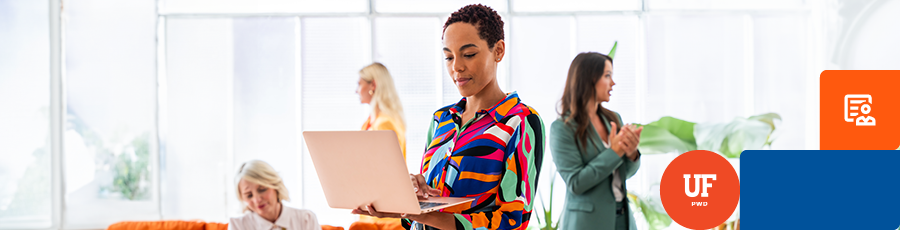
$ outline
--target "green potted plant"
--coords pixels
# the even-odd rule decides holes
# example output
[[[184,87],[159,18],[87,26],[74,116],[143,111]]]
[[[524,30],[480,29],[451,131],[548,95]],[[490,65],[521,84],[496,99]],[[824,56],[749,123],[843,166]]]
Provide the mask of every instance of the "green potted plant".
[[[655,154],[675,152],[680,153],[695,150],[708,150],[722,154],[728,158],[738,158],[743,150],[750,149],[760,149],[767,146],[771,146],[773,140],[772,135],[776,127],[776,122],[781,120],[780,114],[772,113],[767,113],[746,118],[736,118],[728,123],[709,123],[699,124],[667,116],[648,124],[642,125],[644,129],[641,135],[641,141],[639,145],[642,154]]]
[[[777,124],[781,119],[780,115],[773,113],[767,113],[745,118],[739,117],[727,123],[695,123],[667,116],[648,124],[642,125],[641,141],[638,147],[643,155],[674,153],[680,154],[691,150],[707,150],[719,153],[726,157],[735,167],[739,166],[739,158],[742,151],[749,149],[760,149],[771,146],[773,139],[773,134]],[[648,223],[651,230],[656,230],[666,228],[671,224],[671,220],[661,207],[658,199],[653,199],[653,196],[639,196],[630,194],[633,203],[637,204],[634,210],[639,210],[644,216]]]
[[[546,201],[543,196],[540,196],[540,192],[538,192],[542,206],[541,213],[535,213],[538,221],[538,225],[537,229],[544,230],[558,230],[559,221],[554,221],[552,217],[553,198],[553,194],[554,186],[558,174],[556,170],[550,170],[552,173],[550,177],[551,178],[549,186],[549,196],[548,198],[549,202]],[[530,227],[529,227],[529,229],[535,229]]]

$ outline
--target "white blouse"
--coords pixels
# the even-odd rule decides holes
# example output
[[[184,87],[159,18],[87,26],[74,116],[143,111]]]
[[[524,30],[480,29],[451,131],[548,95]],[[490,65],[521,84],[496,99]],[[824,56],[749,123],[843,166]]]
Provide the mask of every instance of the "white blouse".
[[[614,197],[618,203],[624,200],[625,195],[625,191],[623,190],[621,176],[618,168],[616,168],[613,172],[612,190],[613,190]],[[606,141],[602,141],[602,138],[601,141],[605,148],[610,148],[610,146]]]
[[[270,222],[254,212],[250,212],[240,217],[231,217],[228,227],[229,230],[321,230],[321,228],[314,213],[308,210],[289,207],[282,204],[282,209],[281,214],[274,223]]]

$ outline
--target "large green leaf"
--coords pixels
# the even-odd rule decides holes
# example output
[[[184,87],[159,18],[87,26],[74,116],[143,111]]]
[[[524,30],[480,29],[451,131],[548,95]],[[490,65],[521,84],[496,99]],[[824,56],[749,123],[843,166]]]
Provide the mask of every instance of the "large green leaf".
[[[772,131],[772,126],[763,121],[740,118],[735,118],[732,122],[728,123],[706,124],[699,124],[695,126],[694,133],[697,140],[697,149],[707,150],[717,152],[722,154],[729,158],[739,158],[741,152],[745,150],[760,149],[766,145],[769,135]]]
[[[668,116],[643,126],[644,128],[641,134],[641,141],[638,147],[642,154],[657,154],[674,152],[681,153],[698,149],[694,135],[694,129],[695,123],[682,120]]]
[[[641,134],[639,146],[638,147],[642,154],[660,154],[674,152],[681,153],[697,149],[697,145],[693,142],[685,141],[679,138],[665,128],[653,125],[644,125],[643,130]]]
[[[711,123],[709,124],[697,124],[694,128],[694,134],[696,138],[697,142],[697,149],[704,150],[714,151],[718,152],[721,148],[722,144],[725,139],[727,135],[726,127],[727,129],[728,124],[724,123]]]
[[[762,149],[767,143],[769,135],[773,132],[773,126],[769,126],[768,124],[754,120],[748,120],[738,119],[742,121],[736,124],[731,131],[731,135],[729,135],[727,144],[728,150],[722,152],[726,157],[733,158],[739,158],[740,154],[745,150],[752,149]]]
[[[670,116],[666,116],[659,119],[647,125],[652,125],[666,129],[670,133],[683,141],[691,143],[697,143],[694,134],[694,127],[696,123],[683,120],[675,118]]]

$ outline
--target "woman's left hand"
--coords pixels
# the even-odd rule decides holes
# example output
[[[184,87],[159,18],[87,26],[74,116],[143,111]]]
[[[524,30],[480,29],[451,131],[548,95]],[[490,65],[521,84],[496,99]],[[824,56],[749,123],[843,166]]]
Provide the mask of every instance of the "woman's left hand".
[[[351,214],[355,214],[366,215],[371,216],[379,218],[406,218],[413,219],[419,216],[419,215],[408,214],[392,213],[378,212],[371,203],[366,206],[368,210],[363,210],[359,208],[352,210]]]
[[[643,129],[643,127],[638,128],[635,124],[629,124],[622,128],[622,131],[625,131],[630,138],[628,138],[628,143],[626,143],[627,148],[626,152],[626,156],[630,159],[635,160],[638,150],[637,148],[640,142],[640,135]]]

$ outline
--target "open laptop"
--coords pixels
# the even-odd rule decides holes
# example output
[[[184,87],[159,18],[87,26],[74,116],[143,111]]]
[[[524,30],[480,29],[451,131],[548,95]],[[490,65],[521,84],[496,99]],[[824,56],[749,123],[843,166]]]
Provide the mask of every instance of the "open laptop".
[[[333,208],[356,209],[366,210],[366,205],[371,204],[378,212],[416,214],[422,214],[475,200],[471,198],[439,197],[431,197],[427,199],[417,199],[396,135],[393,131],[304,131],[303,136],[308,149],[329,206]]]

